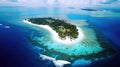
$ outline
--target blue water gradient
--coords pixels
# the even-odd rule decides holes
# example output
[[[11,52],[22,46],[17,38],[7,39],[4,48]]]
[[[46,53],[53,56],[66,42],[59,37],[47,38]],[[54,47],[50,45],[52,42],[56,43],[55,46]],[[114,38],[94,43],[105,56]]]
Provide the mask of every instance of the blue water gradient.
[[[44,60],[44,61],[39,57],[39,53],[43,51],[42,49],[33,47],[33,45],[29,40],[29,36],[33,34],[34,33],[39,31],[39,36],[44,36],[46,33],[46,31],[42,32],[42,28],[41,31],[35,27],[34,26],[32,27],[22,22],[23,19],[33,17],[38,17],[45,16],[45,17],[49,15],[50,16],[55,17],[57,14],[57,16],[61,16],[61,15],[66,18],[66,17],[71,20],[86,20],[90,23],[103,34],[104,34],[106,38],[110,39],[111,42],[112,40],[113,45],[110,46],[114,47],[118,52],[118,54],[109,59],[103,60],[96,62],[92,62],[92,64],[90,65],[83,65],[83,67],[85,66],[88,67],[109,67],[109,66],[113,67],[117,67],[119,66],[120,58],[119,49],[120,51],[120,18],[119,16],[115,16],[111,15],[110,17],[108,16],[97,17],[89,15],[89,11],[87,14],[83,14],[75,13],[76,9],[68,9],[67,7],[66,13],[64,9],[60,9],[56,8],[55,9],[39,8],[35,9],[35,8],[14,7],[1,7],[0,10],[0,24],[3,24],[1,25],[0,26],[0,67],[55,67],[55,66],[52,62],[48,60]],[[69,67],[73,65],[67,65],[64,67]],[[5,26],[9,26],[11,28],[6,28]],[[88,63],[90,63],[89,60]],[[83,61],[82,59],[81,62]],[[117,13],[119,13],[118,11]]]

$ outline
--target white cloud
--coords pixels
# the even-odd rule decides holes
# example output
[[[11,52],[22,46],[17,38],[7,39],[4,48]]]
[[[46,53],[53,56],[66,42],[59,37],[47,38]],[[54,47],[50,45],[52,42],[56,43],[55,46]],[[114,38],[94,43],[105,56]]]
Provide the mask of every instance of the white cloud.
[[[115,2],[119,0],[102,0],[101,3],[106,4],[110,4]]]
[[[26,6],[30,7],[28,6],[32,7],[47,6],[64,6],[62,7],[67,6],[74,6],[83,7],[87,7],[91,6],[94,7],[99,6],[106,7],[107,5],[107,7],[120,6],[119,2],[120,4],[120,0],[1,0],[0,3],[2,5],[13,5],[17,6],[16,5],[22,6]],[[108,6],[109,4],[111,6]]]

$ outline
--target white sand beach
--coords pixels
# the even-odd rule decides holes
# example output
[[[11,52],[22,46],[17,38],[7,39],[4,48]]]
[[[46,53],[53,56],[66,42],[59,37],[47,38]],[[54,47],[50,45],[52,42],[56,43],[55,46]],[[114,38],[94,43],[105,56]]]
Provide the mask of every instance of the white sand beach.
[[[69,45],[76,43],[79,41],[82,41],[84,39],[84,35],[83,31],[79,28],[77,27],[79,33],[78,38],[74,39],[71,40],[69,37],[64,38],[66,39],[61,39],[58,35],[58,33],[52,29],[49,25],[40,25],[34,24],[30,22],[27,20],[23,20],[23,22],[33,25],[43,28],[47,30],[51,33],[54,40],[60,43],[61,43]]]
[[[64,60],[58,60],[55,58],[50,57],[42,54],[40,54],[40,57],[44,60],[48,60],[52,61],[55,65],[57,67],[62,67],[66,64],[71,64],[71,62]]]

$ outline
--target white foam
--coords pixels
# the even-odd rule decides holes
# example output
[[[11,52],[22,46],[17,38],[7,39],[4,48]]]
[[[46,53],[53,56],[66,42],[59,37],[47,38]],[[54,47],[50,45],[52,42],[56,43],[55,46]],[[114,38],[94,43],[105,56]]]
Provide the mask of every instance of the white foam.
[[[84,39],[84,35],[83,31],[79,28],[77,27],[79,33],[78,38],[77,38],[73,40],[72,38],[72,40],[68,37],[65,38],[67,39],[63,39],[59,38],[58,33],[52,29],[49,25],[40,25],[34,24],[28,21],[29,20],[24,20],[23,22],[33,25],[40,27],[41,27],[47,30],[51,33],[54,40],[60,43],[66,44],[69,45],[76,43],[79,41],[82,41]]]
[[[44,60],[49,60],[53,62],[56,66],[57,67],[62,67],[66,64],[72,64],[70,62],[63,60],[57,60],[54,58],[44,55],[40,54],[40,57]]]

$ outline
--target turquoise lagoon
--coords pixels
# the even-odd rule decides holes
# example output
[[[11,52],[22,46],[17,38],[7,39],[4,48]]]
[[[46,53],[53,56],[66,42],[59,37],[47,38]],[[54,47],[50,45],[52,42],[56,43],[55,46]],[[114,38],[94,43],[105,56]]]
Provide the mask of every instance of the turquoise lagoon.
[[[102,20],[101,18],[120,17],[120,13],[113,12],[108,10],[100,11],[92,11],[82,10],[77,8],[71,9],[67,7],[63,8],[59,7],[52,7],[50,8],[46,7],[36,8],[18,7],[9,7],[5,6],[7,7],[1,7],[0,14],[1,12],[0,17],[1,19],[6,20],[7,18],[8,23],[19,26],[25,29],[26,33],[27,31],[28,33],[27,37],[25,37],[28,41],[28,42],[32,44],[32,48],[36,50],[38,50],[39,53],[50,57],[55,58],[58,60],[65,60],[71,62],[71,63],[73,66],[78,65],[87,65],[92,63],[93,62],[101,60],[112,57],[116,52],[111,46],[113,42],[106,38],[106,37],[103,32],[99,30],[100,29],[93,25],[99,23],[100,24],[104,22],[98,22],[92,23],[92,21],[90,20],[96,19],[100,19],[100,21]],[[48,31],[46,29],[24,23],[23,20],[27,18],[31,18],[32,17],[47,17],[58,18],[62,20],[64,20],[72,24],[73,24],[82,29],[84,36],[83,40],[70,45],[63,44],[55,41],[53,38],[54,36]],[[10,10],[12,11],[9,11]]]

